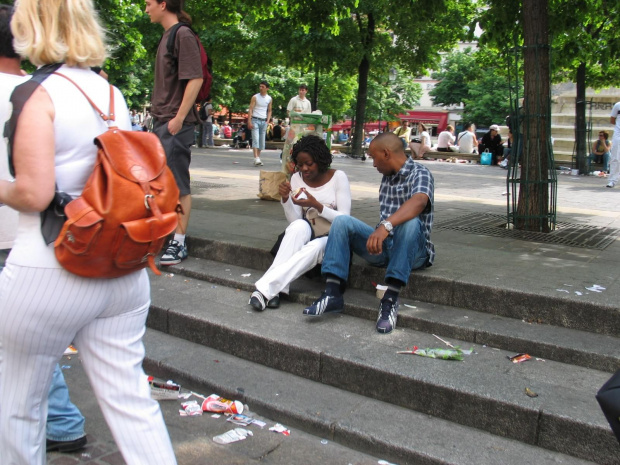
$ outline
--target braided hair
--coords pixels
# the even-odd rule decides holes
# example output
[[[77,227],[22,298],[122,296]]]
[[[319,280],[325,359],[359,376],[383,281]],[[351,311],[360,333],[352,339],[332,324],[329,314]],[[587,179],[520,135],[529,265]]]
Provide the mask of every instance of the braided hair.
[[[297,166],[297,157],[300,152],[304,152],[309,154],[317,165],[320,173],[326,172],[329,168],[333,160],[333,157],[324,140],[320,137],[310,134],[299,139],[294,145],[292,149],[291,159]]]

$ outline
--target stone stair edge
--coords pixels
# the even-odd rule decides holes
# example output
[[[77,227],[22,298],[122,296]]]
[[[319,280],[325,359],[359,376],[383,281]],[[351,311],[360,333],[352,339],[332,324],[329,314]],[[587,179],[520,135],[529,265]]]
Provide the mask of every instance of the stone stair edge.
[[[236,357],[150,329],[145,336],[147,352],[144,364],[148,373],[167,379],[172,378],[183,386],[199,392],[205,389],[248,404],[250,416],[254,412],[282,423],[376,456],[396,461],[402,465],[423,463],[437,465],[462,463],[495,464],[499,458],[507,464],[528,462],[542,464],[564,463],[577,465],[590,463],[574,457],[511,440],[469,427],[453,423],[355,394],[346,393],[339,389],[304,379],[243,360],[238,362]],[[309,393],[296,397],[276,390],[283,385],[306,388]],[[378,413],[354,415],[355,409],[348,416],[338,410],[347,402],[358,405],[360,410]],[[451,445],[458,441],[458,450],[448,447],[437,447],[437,439],[445,435]],[[218,362],[207,367],[196,366],[194,359],[212,360],[216,356]],[[178,350],[172,355],[159,353],[158,349],[167,346]],[[323,407],[319,413],[311,414],[317,403]],[[416,434],[414,439],[410,434],[411,425],[415,425]],[[273,385],[271,392],[260,387]],[[231,373],[235,373],[234,382],[230,382]],[[246,387],[255,383],[260,386]]]
[[[602,385],[608,374],[546,361],[545,367],[530,365],[531,371],[544,370],[549,380],[538,382],[538,388],[548,392],[554,391],[554,396],[544,396],[546,408],[528,406],[525,396],[514,391],[514,384],[507,387],[503,383],[520,383],[517,371],[511,376],[504,374],[496,381],[484,358],[502,356],[489,351],[470,359],[466,367],[435,365],[430,371],[428,363],[458,363],[437,361],[416,357],[416,371],[403,359],[396,361],[392,353],[381,350],[386,343],[361,340],[353,335],[356,331],[367,332],[369,324],[344,315],[343,321],[333,320],[321,324],[329,324],[330,331],[308,334],[308,328],[281,322],[280,318],[290,318],[290,312],[249,318],[234,310],[245,304],[247,297],[227,289],[226,302],[237,302],[229,308],[210,308],[208,316],[194,306],[205,297],[188,304],[186,309],[179,308],[179,299],[168,309],[154,296],[151,318],[167,323],[149,326],[199,344],[203,344],[242,358],[356,393],[381,398],[392,396],[391,401],[397,405],[536,445],[544,444],[547,448],[586,458],[593,454],[604,459],[618,445],[601,413],[595,410],[594,385]],[[551,377],[563,378],[566,373],[590,386],[583,392],[574,385],[569,388],[560,384],[550,384]],[[458,389],[442,370],[454,370],[460,371]],[[351,329],[350,339],[343,340],[335,331],[338,324]],[[409,339],[412,331],[403,330],[394,336]],[[431,336],[418,334],[414,339],[422,340]],[[395,366],[386,371],[382,361]],[[572,411],[565,411],[564,405],[573,405]],[[389,346],[397,343],[384,339]],[[222,292],[206,290],[202,293]]]
[[[412,282],[419,283],[414,288],[410,284],[401,293],[403,297],[433,303],[506,316],[521,320],[537,316],[532,314],[532,303],[537,302],[544,306],[547,310],[544,323],[619,337],[620,333],[620,315],[615,307],[593,302],[580,301],[562,296],[553,296],[469,282],[462,280],[413,273]],[[191,256],[265,271],[271,265],[272,257],[266,249],[229,242],[194,237],[188,237],[188,248]],[[365,267],[354,263],[350,271],[349,288],[363,289],[370,279],[381,284],[384,270],[376,267]],[[583,314],[602,316],[603,318],[583,318]]]
[[[611,336],[552,326],[471,310],[465,310],[447,305],[422,302],[423,306],[433,306],[433,313],[440,313],[440,317],[411,314],[400,311],[399,326],[461,340],[466,342],[495,347],[516,352],[524,352],[547,359],[613,373],[620,365],[620,354],[615,349],[618,339]],[[174,267],[174,271],[189,277],[240,289],[249,293],[254,290],[253,284],[245,281],[241,278],[223,277],[217,267],[217,262],[199,259],[187,267]],[[346,314],[371,321],[376,319],[378,299],[364,290],[351,289],[346,296]],[[287,300],[306,305],[310,304],[320,293],[320,284],[302,277],[298,283],[293,283]],[[254,276],[261,275],[250,268],[227,264],[223,265],[234,269],[232,274],[236,276],[249,271]],[[413,300],[407,305],[407,299],[402,299],[401,309],[407,309],[406,305],[420,307],[419,301]],[[216,263],[215,268],[209,263]]]

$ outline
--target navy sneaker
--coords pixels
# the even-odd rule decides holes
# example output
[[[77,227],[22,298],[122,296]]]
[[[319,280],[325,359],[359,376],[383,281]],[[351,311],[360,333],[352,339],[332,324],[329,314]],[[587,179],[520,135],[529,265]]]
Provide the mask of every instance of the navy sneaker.
[[[87,443],[87,436],[83,436],[77,439],[68,441],[57,441],[49,439],[46,439],[46,452],[59,452],[63,453],[74,452],[84,449]]]
[[[178,264],[183,260],[187,258],[188,254],[185,244],[181,244],[175,240],[171,240],[168,245],[165,251],[160,260],[160,264],[165,266]]]
[[[325,292],[323,292],[320,298],[311,305],[303,310],[303,314],[309,316],[319,316],[325,313],[333,313],[342,312],[344,305],[344,300],[342,295],[337,296],[333,296]]]
[[[267,304],[265,297],[260,291],[256,290],[251,294],[251,296],[249,301],[249,305],[251,305],[254,309],[258,311],[262,311],[266,308]]]
[[[271,299],[267,302],[267,308],[273,309],[278,308],[279,308],[280,304],[280,295],[278,294]]]
[[[381,333],[391,333],[395,328],[397,319],[399,302],[398,301],[398,297],[395,301],[391,298],[385,298],[381,300],[378,318],[377,320],[376,327],[377,331]]]

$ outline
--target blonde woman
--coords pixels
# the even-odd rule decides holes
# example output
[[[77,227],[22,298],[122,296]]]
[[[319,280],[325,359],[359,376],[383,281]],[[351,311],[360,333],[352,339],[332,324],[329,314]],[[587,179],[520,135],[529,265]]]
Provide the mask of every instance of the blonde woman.
[[[58,265],[53,248],[42,237],[39,213],[49,205],[55,193],[55,186],[74,197],[79,195],[95,163],[97,151],[92,139],[106,130],[107,126],[76,87],[63,77],[52,74],[38,86],[24,106],[18,121],[13,150],[15,182],[0,181],[0,201],[19,211],[19,225],[16,239],[0,278],[0,464],[40,465],[46,462],[45,432],[47,397],[53,370],[68,344],[74,340],[108,425],[127,464],[175,464],[176,460],[158,403],[150,398],[148,383],[142,368],[144,349],[142,342],[150,299],[149,279],[144,270],[117,279],[89,279],[70,274]],[[101,66],[106,56],[103,32],[97,20],[91,0],[18,0],[11,24],[16,51],[38,66],[64,62],[58,71],[76,82],[100,109],[109,109],[110,85],[88,67]],[[114,89],[114,110],[117,125],[123,129],[131,129],[127,105],[118,89]]]

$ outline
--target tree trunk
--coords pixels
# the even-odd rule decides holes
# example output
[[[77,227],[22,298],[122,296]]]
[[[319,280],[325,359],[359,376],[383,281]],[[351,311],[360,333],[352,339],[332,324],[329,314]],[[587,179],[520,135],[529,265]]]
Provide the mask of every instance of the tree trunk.
[[[358,17],[358,22],[365,52],[358,68],[358,88],[355,117],[355,123],[354,134],[351,147],[352,149],[352,156],[363,158],[365,157],[362,149],[362,143],[364,139],[364,132],[365,114],[367,99],[368,78],[370,67],[370,61],[368,57],[371,53],[374,37],[375,23],[373,14],[369,13],[367,17],[367,23],[365,29]]]
[[[522,119],[522,133],[523,148],[521,160],[521,175],[515,227],[524,230],[546,232],[550,231],[548,216],[549,210],[548,155],[550,147],[548,129],[549,125],[550,85],[550,54],[548,34],[548,0],[523,0],[524,52],[524,101]]]
[[[580,174],[588,174],[588,165],[587,161],[588,151],[586,140],[587,136],[586,105],[586,64],[582,62],[578,65],[576,76],[576,85],[575,128],[575,148],[577,160],[577,166]]]
[[[318,109],[319,87],[319,74],[320,74],[318,65],[315,65],[314,87],[314,90],[312,99],[311,103],[311,107],[313,111]]]

